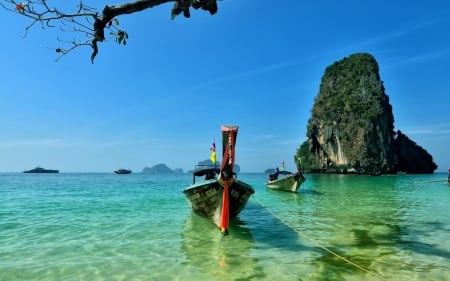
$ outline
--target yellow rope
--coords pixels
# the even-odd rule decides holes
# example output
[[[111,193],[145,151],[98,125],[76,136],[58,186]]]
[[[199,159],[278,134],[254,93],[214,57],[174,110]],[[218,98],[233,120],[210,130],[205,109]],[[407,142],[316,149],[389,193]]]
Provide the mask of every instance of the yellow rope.
[[[305,239],[310,241],[315,246],[325,251],[346,262],[365,272],[373,275],[378,277],[382,280],[386,281],[389,279],[387,279],[379,273],[371,271],[359,265],[340,255],[336,253],[324,246],[315,241],[314,240],[292,226],[276,214],[269,208],[264,205],[260,200],[253,196],[254,199],[264,208],[270,212],[273,216],[279,220],[289,228],[291,229],[301,236]]]

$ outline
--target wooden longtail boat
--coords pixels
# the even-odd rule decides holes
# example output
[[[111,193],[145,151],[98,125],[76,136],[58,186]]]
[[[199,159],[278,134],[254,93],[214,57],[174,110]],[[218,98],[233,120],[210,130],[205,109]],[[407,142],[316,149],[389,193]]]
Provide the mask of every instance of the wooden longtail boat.
[[[266,185],[269,189],[285,191],[296,192],[304,181],[305,181],[305,179],[302,173],[298,171],[298,172],[294,174],[294,173],[287,171],[281,171],[279,174],[278,178],[274,178],[270,179],[266,182]]]
[[[220,167],[195,168],[193,175],[193,183],[182,191],[187,198],[194,213],[207,219],[216,224],[224,235],[228,235],[229,219],[235,217],[242,211],[251,195],[254,193],[254,189],[248,184],[239,180],[233,171],[235,158],[235,146],[238,126],[221,126],[222,136],[223,157]],[[196,182],[197,176],[206,176],[203,180]]]
[[[276,172],[269,175],[269,178],[266,183],[266,187],[270,189],[283,191],[296,192],[301,185],[305,180],[305,178],[301,171],[301,165],[299,160],[296,159],[297,171],[295,174],[289,171],[278,171],[278,167]]]

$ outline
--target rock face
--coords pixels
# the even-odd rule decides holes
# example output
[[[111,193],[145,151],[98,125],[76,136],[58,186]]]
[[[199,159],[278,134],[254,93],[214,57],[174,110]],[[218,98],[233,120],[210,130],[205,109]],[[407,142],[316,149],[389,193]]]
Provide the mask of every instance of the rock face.
[[[398,162],[397,169],[400,171],[406,171],[409,173],[433,173],[437,167],[433,160],[431,156],[428,152],[411,140],[399,130],[396,137],[395,144],[398,157]]]
[[[378,64],[372,55],[364,53],[357,53],[332,64],[326,69],[312,109],[312,114],[307,126],[307,141],[301,145],[296,154],[302,159],[303,169],[345,173],[349,172],[360,173],[394,173],[398,171],[420,173],[431,173],[437,168],[429,154],[402,134],[394,134],[394,119],[391,106],[380,77]],[[411,155],[416,155],[412,160]]]

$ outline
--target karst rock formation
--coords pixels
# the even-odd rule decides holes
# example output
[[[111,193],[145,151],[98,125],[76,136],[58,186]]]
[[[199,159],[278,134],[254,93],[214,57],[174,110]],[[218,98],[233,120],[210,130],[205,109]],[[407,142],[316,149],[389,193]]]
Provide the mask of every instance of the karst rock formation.
[[[310,118],[307,125],[307,139],[297,151],[297,155],[302,161],[303,169],[311,171],[346,173],[364,173],[375,174],[403,172],[410,173],[433,173],[437,167],[429,153],[410,139],[400,131],[394,132],[394,118],[392,108],[380,77],[378,63],[372,55],[365,53],[356,53],[340,60],[327,67],[321,81],[319,92],[315,99]]]

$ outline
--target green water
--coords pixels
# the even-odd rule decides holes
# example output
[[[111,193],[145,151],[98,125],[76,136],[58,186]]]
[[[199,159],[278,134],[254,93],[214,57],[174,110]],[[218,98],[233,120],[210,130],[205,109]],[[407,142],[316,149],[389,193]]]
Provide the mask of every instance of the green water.
[[[0,281],[13,280],[275,280],[450,280],[450,187],[445,180],[447,174],[383,176],[379,177],[344,175],[306,175],[306,181],[296,194],[265,189],[266,174],[240,174],[239,178],[253,186],[256,191],[238,218],[231,221],[230,235],[223,237],[213,224],[193,214],[181,190],[191,182],[191,175],[160,176],[137,174],[125,175],[103,174],[5,174],[0,174]]]

